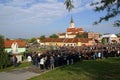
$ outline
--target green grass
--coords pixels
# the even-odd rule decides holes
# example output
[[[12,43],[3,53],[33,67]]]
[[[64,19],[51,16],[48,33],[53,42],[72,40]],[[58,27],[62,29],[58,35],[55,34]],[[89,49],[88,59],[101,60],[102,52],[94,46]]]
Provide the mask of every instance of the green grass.
[[[19,67],[16,67],[12,66],[4,68],[5,69],[0,69],[0,72],[5,71],[9,71],[15,69],[23,68],[29,66],[30,66],[28,62],[23,62],[25,63],[21,63],[17,66]]]
[[[87,61],[79,62],[75,64],[67,66],[63,66],[54,70],[44,73],[38,76],[34,77],[28,80],[120,80],[120,58],[109,58],[107,59],[97,60],[95,61],[91,60]]]

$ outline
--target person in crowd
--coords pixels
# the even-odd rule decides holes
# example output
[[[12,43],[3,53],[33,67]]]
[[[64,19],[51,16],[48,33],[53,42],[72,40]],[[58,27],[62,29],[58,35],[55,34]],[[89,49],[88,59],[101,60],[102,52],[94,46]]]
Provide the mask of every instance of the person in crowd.
[[[46,70],[50,68],[50,57],[47,55],[45,58],[45,68]]]
[[[51,70],[54,69],[54,59],[52,55],[50,58],[50,68]]]
[[[55,67],[58,67],[59,65],[59,58],[57,54],[54,56],[55,63]]]
[[[101,52],[99,50],[98,55],[98,59],[101,59]]]
[[[35,65],[35,54],[32,54],[32,64]]]
[[[73,54],[70,55],[70,61],[72,65],[74,62],[73,58]]]
[[[105,49],[103,52],[103,55],[107,60],[108,56],[108,50]]]
[[[43,56],[40,60],[40,69],[43,70],[44,70],[44,66],[45,60]]]
[[[32,57],[29,55],[27,58],[29,64],[31,65],[32,61]]]
[[[56,50],[49,50],[45,52],[38,54],[34,56],[31,57],[35,60],[33,61],[36,66],[38,66],[38,61],[40,65],[40,67],[41,70],[45,69],[49,69],[50,68],[51,70],[55,68],[53,67],[60,67],[58,66],[73,64],[73,63],[85,60],[89,60],[93,59],[93,60],[105,58],[109,57],[113,57],[120,56],[120,44],[110,44],[106,45],[102,45],[86,46],[76,47],[72,47],[66,46],[68,47],[63,46],[65,47],[60,47]]]
[[[17,57],[16,56],[15,54],[13,57],[13,63],[16,68],[18,65],[17,61],[18,61]]]
[[[120,50],[118,48],[117,53],[117,57],[119,57],[120,55]]]
[[[67,65],[71,64],[70,63],[70,56],[71,55],[67,54]]]

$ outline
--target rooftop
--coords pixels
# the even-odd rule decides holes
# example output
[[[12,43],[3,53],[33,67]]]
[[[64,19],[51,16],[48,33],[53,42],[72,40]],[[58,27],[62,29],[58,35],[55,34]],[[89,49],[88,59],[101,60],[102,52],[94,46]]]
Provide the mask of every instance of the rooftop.
[[[11,48],[12,43],[18,42],[17,43],[19,48],[20,47],[26,47],[26,43],[24,41],[18,40],[4,40],[4,44],[5,48]]]

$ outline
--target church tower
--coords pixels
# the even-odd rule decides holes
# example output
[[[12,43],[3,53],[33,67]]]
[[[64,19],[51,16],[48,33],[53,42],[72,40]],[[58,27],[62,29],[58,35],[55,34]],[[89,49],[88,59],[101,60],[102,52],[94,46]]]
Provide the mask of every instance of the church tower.
[[[70,27],[68,28],[76,28],[74,26],[74,22],[72,17],[71,16]]]

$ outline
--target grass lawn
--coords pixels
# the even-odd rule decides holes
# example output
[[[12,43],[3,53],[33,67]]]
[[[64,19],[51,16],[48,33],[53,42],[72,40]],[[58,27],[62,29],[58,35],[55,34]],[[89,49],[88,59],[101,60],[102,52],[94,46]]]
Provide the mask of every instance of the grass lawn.
[[[18,67],[11,66],[3,69],[0,69],[0,72],[5,71],[9,71],[14,69],[23,68],[29,66],[30,66],[28,62],[26,62],[19,64]]]
[[[99,60],[94,60],[96,61],[92,60],[86,60],[82,62],[79,62],[75,64],[67,66],[68,65],[64,66],[63,66],[54,70],[44,73],[38,76],[34,77],[28,80],[120,80],[120,57],[118,58],[111,58]]]

